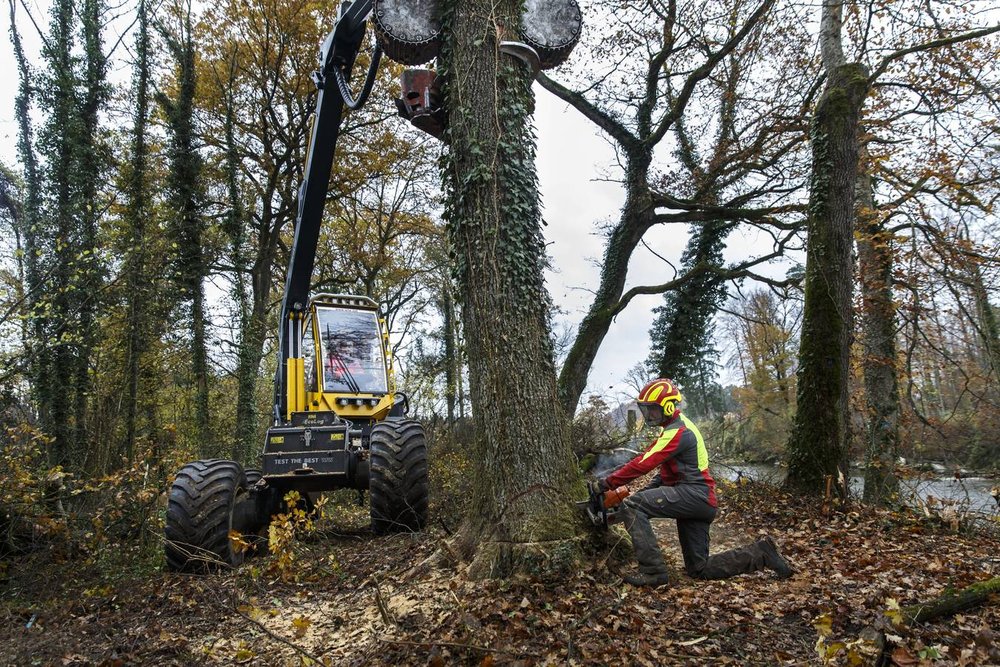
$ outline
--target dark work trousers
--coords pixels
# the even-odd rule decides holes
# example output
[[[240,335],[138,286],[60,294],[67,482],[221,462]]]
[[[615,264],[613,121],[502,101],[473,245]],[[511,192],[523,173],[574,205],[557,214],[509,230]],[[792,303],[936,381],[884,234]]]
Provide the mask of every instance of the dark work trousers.
[[[641,574],[667,574],[663,557],[650,523],[650,518],[672,518],[677,520],[677,530],[686,570],[691,577],[703,579],[720,579],[764,569],[766,557],[757,544],[728,551],[713,556],[709,556],[709,531],[718,511],[705,500],[706,487],[693,485],[657,486],[658,479],[652,485],[628,497],[624,502],[620,515],[631,537]]]

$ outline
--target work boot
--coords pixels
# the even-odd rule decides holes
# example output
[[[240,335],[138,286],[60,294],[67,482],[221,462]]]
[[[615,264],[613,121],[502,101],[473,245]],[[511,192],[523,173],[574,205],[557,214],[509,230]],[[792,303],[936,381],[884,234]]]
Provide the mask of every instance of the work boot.
[[[667,573],[640,573],[624,575],[623,580],[636,587],[659,587],[669,584],[669,577]]]
[[[764,558],[764,566],[769,569],[773,570],[778,578],[783,579],[790,577],[795,573],[785,558],[781,556],[775,543],[770,536],[766,536],[757,542],[757,545]]]

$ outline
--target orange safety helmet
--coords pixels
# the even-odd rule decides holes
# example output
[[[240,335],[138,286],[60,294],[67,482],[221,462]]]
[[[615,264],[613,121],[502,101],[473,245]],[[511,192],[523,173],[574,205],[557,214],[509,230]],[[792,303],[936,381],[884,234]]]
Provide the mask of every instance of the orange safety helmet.
[[[671,379],[659,378],[646,383],[636,399],[641,411],[644,406],[658,406],[666,417],[672,417],[676,410],[677,404],[684,399],[675,383]]]

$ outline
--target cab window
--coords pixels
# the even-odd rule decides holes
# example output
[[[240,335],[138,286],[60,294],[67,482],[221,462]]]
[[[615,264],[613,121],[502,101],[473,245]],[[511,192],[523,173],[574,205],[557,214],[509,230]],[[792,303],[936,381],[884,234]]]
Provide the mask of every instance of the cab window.
[[[303,329],[303,338],[301,347],[305,376],[305,381],[306,391],[318,392],[317,375],[316,352],[316,345],[314,336],[313,319],[311,315],[307,320]]]
[[[320,343],[319,350],[322,366],[323,392],[387,394],[387,379],[380,331],[376,312],[323,306],[316,309],[316,321]]]

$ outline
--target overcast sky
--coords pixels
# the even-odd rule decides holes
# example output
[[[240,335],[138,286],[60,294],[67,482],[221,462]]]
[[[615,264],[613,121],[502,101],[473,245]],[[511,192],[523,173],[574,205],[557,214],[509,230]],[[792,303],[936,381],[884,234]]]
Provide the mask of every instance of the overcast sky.
[[[584,315],[598,281],[603,242],[597,226],[616,218],[624,200],[623,190],[618,184],[606,180],[617,178],[619,173],[613,149],[598,133],[594,125],[564,103],[536,85],[537,101],[538,168],[546,225],[545,232],[554,269],[548,274],[548,285],[554,301],[561,311],[555,322],[558,328],[575,327]],[[624,399],[631,391],[624,382],[625,375],[634,365],[645,360],[649,351],[648,333],[653,317],[651,310],[662,301],[659,296],[642,296],[634,300],[612,326],[591,371],[587,392],[597,392],[616,400]],[[4,83],[0,103],[0,158],[8,164],[15,163],[17,137],[13,106],[17,85],[17,74],[9,38],[5,48],[0,49],[0,74]],[[671,275],[661,260],[645,249],[639,248],[630,267],[628,285],[662,283]],[[668,229],[655,229],[646,235],[646,241],[654,250],[676,262],[688,238],[674,226]],[[26,51],[33,60],[37,59],[39,39],[19,8],[19,23]],[[33,0],[28,0],[37,21],[44,26],[48,17]],[[3,33],[9,36],[9,14],[5,6],[0,16]],[[126,82],[128,73],[123,66],[115,75]]]

